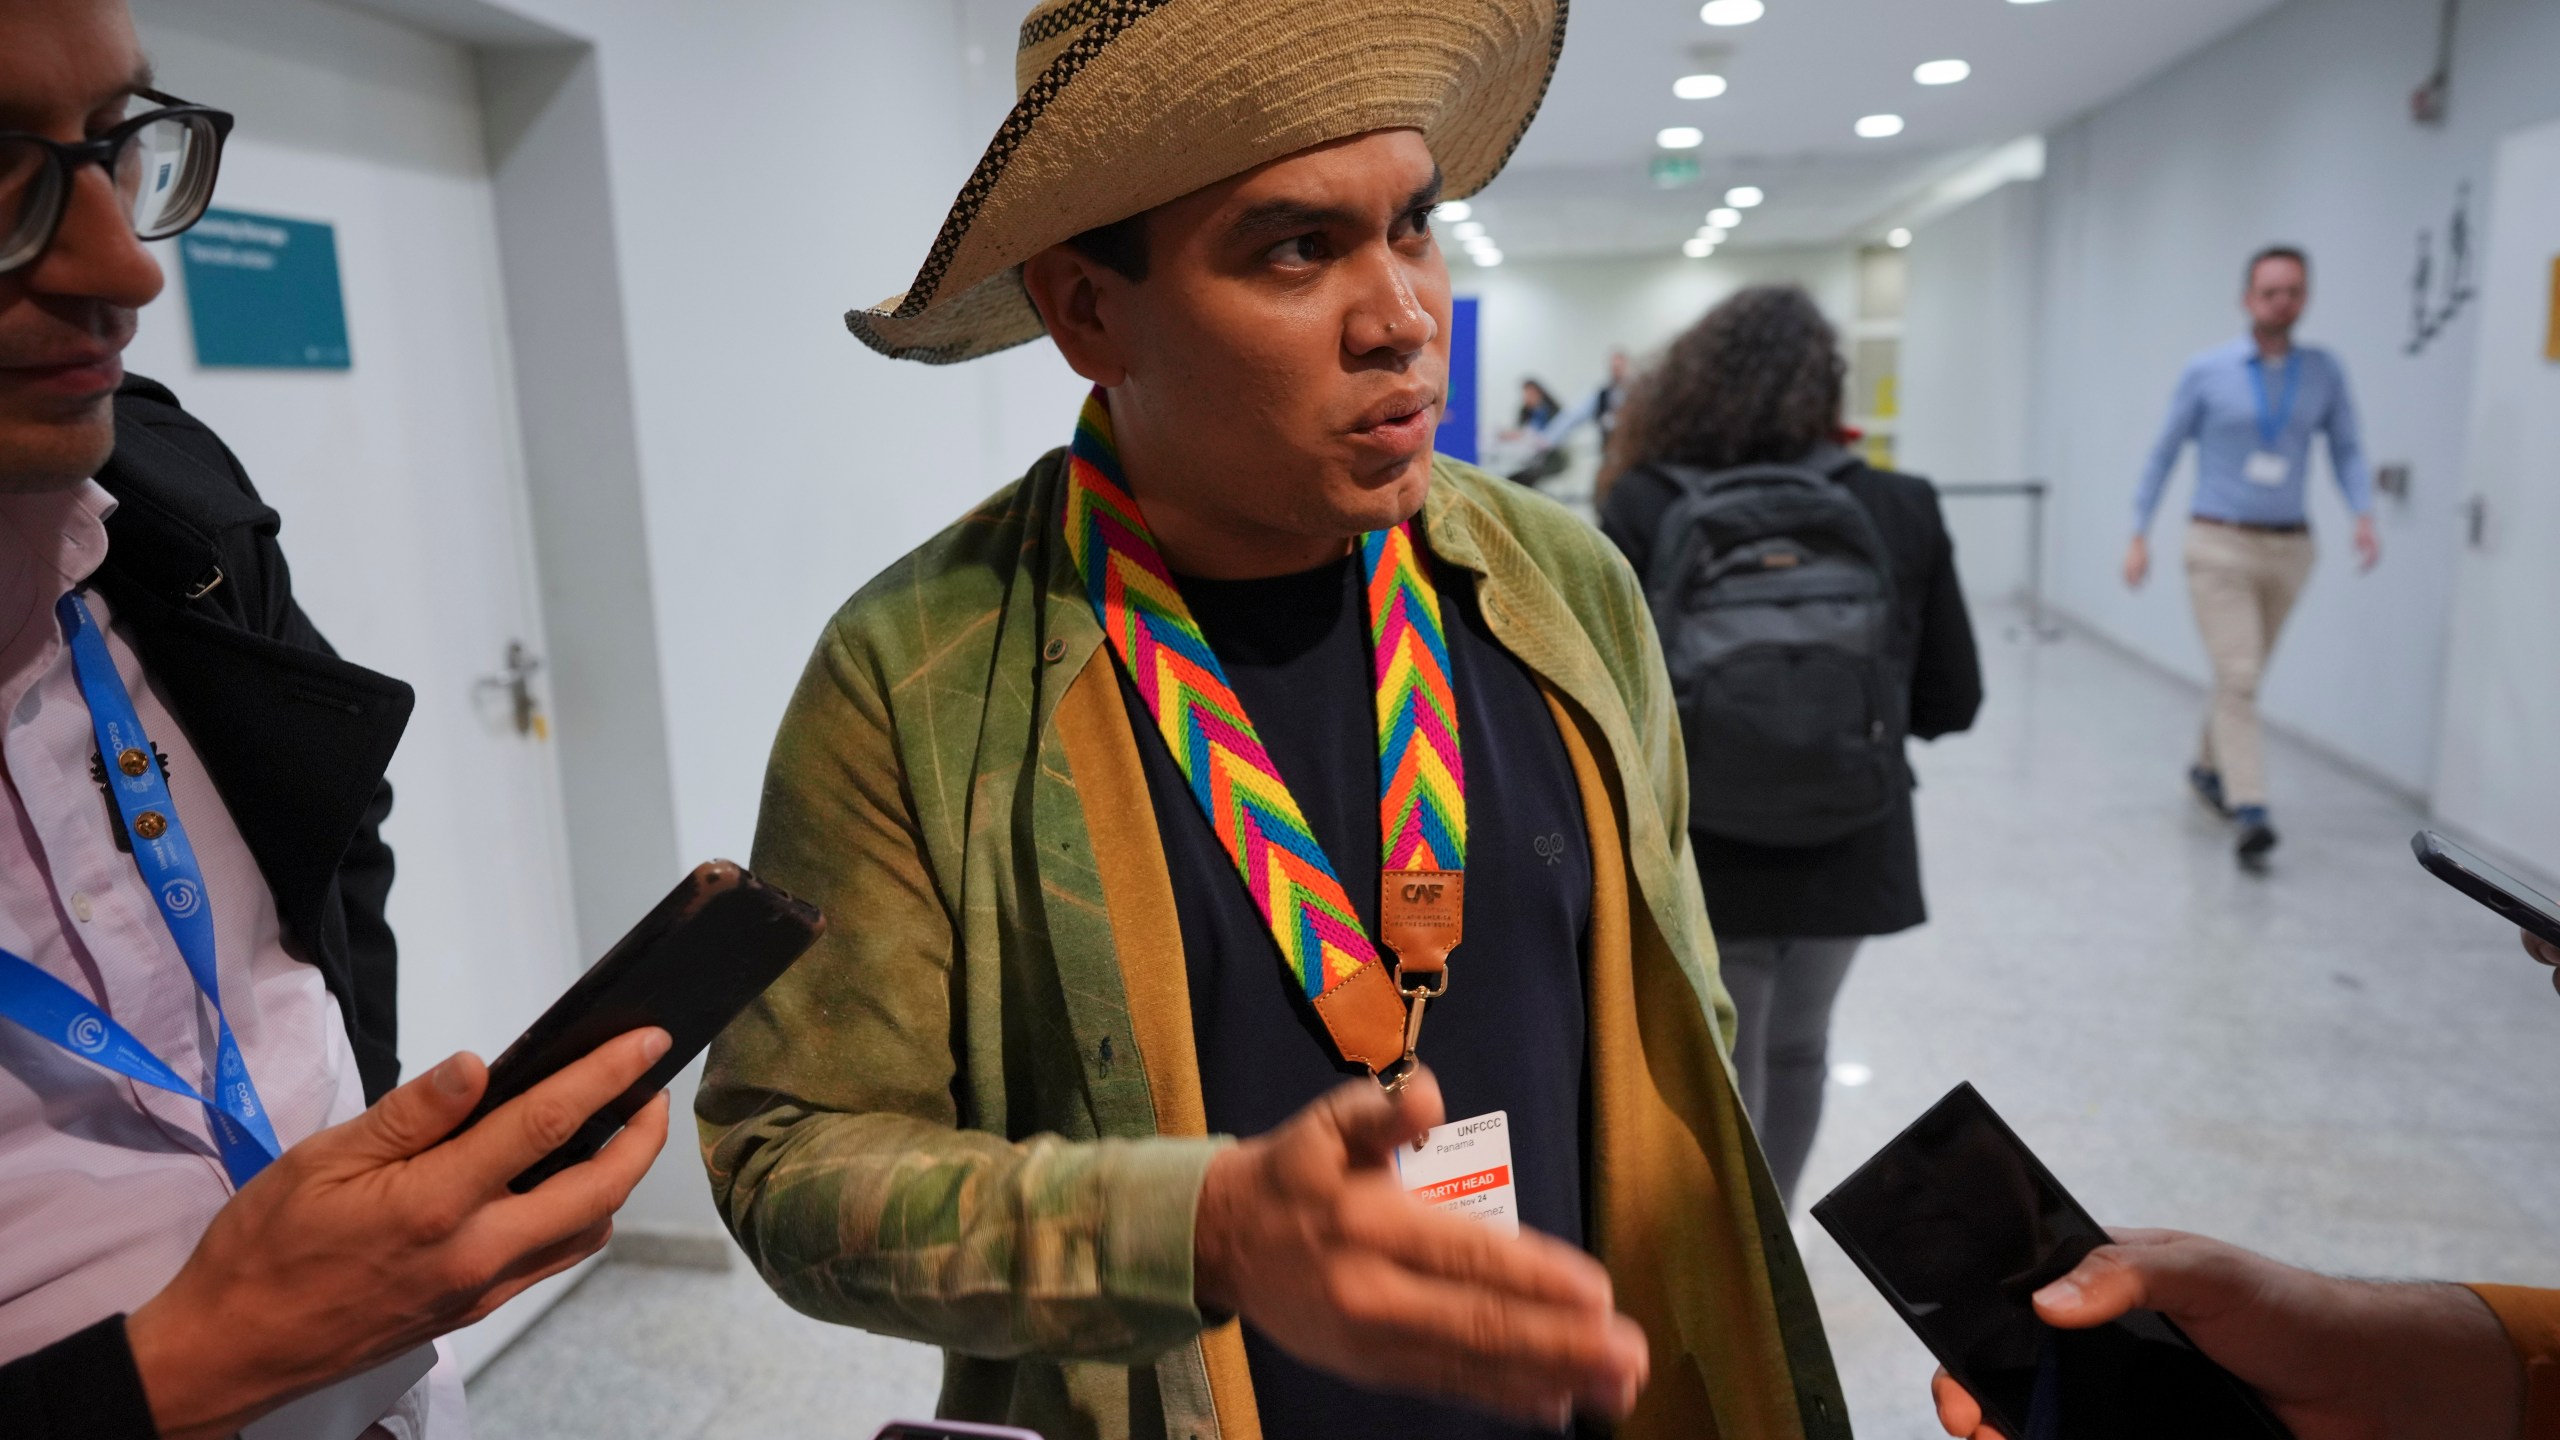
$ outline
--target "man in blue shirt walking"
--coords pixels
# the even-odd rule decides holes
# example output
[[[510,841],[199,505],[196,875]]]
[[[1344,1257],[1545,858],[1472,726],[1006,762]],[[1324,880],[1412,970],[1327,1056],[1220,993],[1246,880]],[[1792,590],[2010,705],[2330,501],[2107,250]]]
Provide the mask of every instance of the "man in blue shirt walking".
[[[2362,570],[2380,560],[2369,480],[2343,369],[2331,352],[2290,340],[2307,300],[2307,257],[2299,249],[2276,245],[2251,257],[2243,295],[2252,334],[2193,357],[2183,372],[2168,417],[2144,471],[2135,504],[2135,529],[2123,566],[2128,586],[2140,587],[2149,570],[2147,532],[2178,454],[2191,439],[2197,447],[2197,481],[2184,554],[2191,599],[2214,674],[2213,694],[2191,783],[2206,803],[2238,824],[2237,854],[2244,864],[2258,864],[2278,841],[2269,816],[2256,692],[2279,631],[2310,572],[2316,553],[2307,522],[2308,457],[2314,433],[2325,433],[2332,470],[2356,522],[2354,541]]]

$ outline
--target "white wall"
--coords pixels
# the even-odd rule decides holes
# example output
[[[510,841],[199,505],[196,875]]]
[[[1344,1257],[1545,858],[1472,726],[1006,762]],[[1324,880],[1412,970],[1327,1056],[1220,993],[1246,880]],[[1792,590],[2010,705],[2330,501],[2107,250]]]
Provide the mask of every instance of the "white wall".
[[[689,859],[748,850],[766,754],[785,699],[826,617],[862,582],[1034,457],[1010,457],[998,474],[982,440],[992,397],[984,373],[889,362],[868,352],[842,328],[841,312],[903,289],[1010,94],[1010,43],[979,49],[1001,73],[1001,96],[973,77],[967,56],[977,7],[925,0],[770,0],[751,6],[706,6],[673,0],[513,0],[509,7],[591,40],[596,48],[665,704],[678,851]],[[1073,389],[1050,425],[1062,439],[1072,423]]]
[[[2012,182],[1918,228],[1905,253],[1909,276],[1900,363],[1901,412],[1896,436],[1898,466],[1942,482],[2019,481],[2033,478],[2028,442],[2037,264],[2036,182]],[[1984,597],[2013,595],[2027,582],[2028,510],[2024,499],[1951,497],[1943,506],[1967,590]]]
[[[2374,576],[2353,576],[2343,506],[2323,477],[2312,508],[2325,553],[2264,694],[2271,717],[2400,784],[2421,791],[2431,781],[2476,316],[2461,318],[2419,356],[2404,353],[2416,232],[2434,230],[2441,268],[2446,219],[2462,182],[2482,205],[2495,137],[2560,112],[2549,74],[2560,49],[2560,7],[2543,0],[2471,0],[2462,7],[2449,122],[2437,130],[2411,124],[2405,100],[2432,62],[2437,7],[2398,0],[2297,0],[2050,138],[2041,223],[2043,257],[2031,455],[2060,485],[2051,569],[2062,601],[2099,630],[2189,675],[2205,674],[2180,585],[2179,517],[2190,493],[2182,469],[2155,530],[2156,580],[2134,595],[2116,580],[2136,475],[2184,357],[2240,333],[2239,265],[2254,247],[2280,239],[2305,244],[2314,256],[2312,305],[2301,335],[2340,354],[2361,404],[2368,458],[2414,465],[2411,502],[2381,505],[2386,561]]]

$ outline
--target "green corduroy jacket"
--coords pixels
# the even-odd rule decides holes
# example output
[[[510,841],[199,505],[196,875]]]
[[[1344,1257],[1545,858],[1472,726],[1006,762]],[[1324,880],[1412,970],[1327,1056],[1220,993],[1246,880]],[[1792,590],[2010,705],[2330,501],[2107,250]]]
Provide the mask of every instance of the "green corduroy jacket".
[[[827,626],[781,726],[766,782],[752,866],[829,914],[830,934],[713,1045],[696,1112],[712,1186],[730,1231],[779,1295],[806,1314],[944,1348],[946,1416],[1028,1426],[1046,1436],[1258,1440],[1259,1420],[1236,1326],[1205,1318],[1192,1301],[1193,1211],[1203,1171],[1224,1140],[1204,1134],[1178,922],[1136,747],[1107,649],[1062,536],[1064,453],[1059,451],[857,592]],[[1847,1437],[1849,1427],[1808,1285],[1725,1060],[1733,1022],[1686,842],[1686,773],[1666,677],[1638,582],[1606,539],[1534,492],[1444,458],[1437,461],[1421,528],[1438,563],[1472,572],[1488,627],[1540,679],[1576,767],[1593,839],[1595,894],[1586,968],[1592,1023],[1591,1243],[1652,1343],[1654,1379],[1623,1436]]]

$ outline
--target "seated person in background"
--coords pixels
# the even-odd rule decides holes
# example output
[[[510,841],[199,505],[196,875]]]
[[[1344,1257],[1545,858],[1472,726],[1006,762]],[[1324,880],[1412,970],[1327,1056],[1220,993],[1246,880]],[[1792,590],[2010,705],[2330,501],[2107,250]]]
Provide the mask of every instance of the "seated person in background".
[[[227,119],[153,94],[123,0],[35,0],[0,6],[0,717],[0,1383],[0,1435],[16,1440],[224,1437],[285,1401],[410,1352],[592,1252],[663,1138],[664,1108],[647,1110],[605,1154],[520,1198],[504,1186],[665,1051],[661,1031],[622,1037],[449,1145],[436,1145],[479,1101],[486,1071],[466,1053],[397,1089],[384,771],[412,705],[409,687],[338,660],[294,601],[270,511],[220,441],[147,380],[120,387],[120,354],[162,277],[137,238],[180,231],[203,211]],[[387,1406],[371,1434],[409,1440],[466,1435],[458,1376],[448,1360]],[[168,181],[144,193],[145,156],[171,161]]]
[[[1807,667],[1787,673],[1786,693],[1746,692],[1748,656],[1736,654],[1733,684],[1714,684],[1702,665],[1699,702],[1686,695],[1683,722],[1693,744],[1706,739],[1734,758],[1730,774],[1697,776],[1700,795],[1721,803],[1692,806],[1692,845],[1739,1026],[1734,1058],[1744,1097],[1781,1190],[1790,1203],[1822,1115],[1831,1007],[1863,938],[1901,931],[1926,921],[1909,773],[1900,747],[1903,733],[1927,740],[1970,727],[1983,697],[1976,645],[1935,490],[1926,480],[1871,467],[1840,444],[1843,363],[1831,328],[1810,296],[1795,286],[1759,286],[1736,292],[1685,332],[1637,386],[1617,435],[1600,522],[1650,589],[1677,584],[1716,607],[1717,587],[1698,585],[1695,561],[1673,577],[1652,570],[1683,538],[1662,532],[1673,504],[1704,478],[1748,466],[1789,466],[1813,485],[1836,484],[1868,521],[1882,549],[1848,579],[1863,585],[1889,580],[1877,688],[1901,698],[1899,713],[1849,715],[1851,732],[1872,731],[1886,751],[1870,776],[1813,772],[1712,740],[1733,724],[1800,724],[1819,702],[1795,676],[1839,673]],[[1817,803],[1848,781],[1872,786],[1880,801],[1835,823],[1817,823]],[[1818,541],[1810,527],[1774,537],[1787,574],[1814,576],[1813,565],[1795,566],[1803,545]],[[1751,605],[1702,611],[1695,624],[1747,628]],[[1679,657],[1684,639],[1677,623],[1663,643]],[[1767,713],[1734,708],[1753,699],[1769,703]],[[1741,531],[1717,531],[1739,549]]]
[[[1561,410],[1560,402],[1536,378],[1524,378],[1522,382],[1522,394],[1514,431],[1539,430]]]
[[[753,855],[757,871],[845,919],[715,1043],[696,1110],[715,1193],[736,1239],[780,1295],[811,1315],[945,1347],[945,1413],[1068,1437],[1551,1437],[1575,1412],[1620,1420],[1619,1436],[1845,1437],[1848,1425],[1798,1256],[1726,1075],[1712,947],[1682,846],[1686,788],[1660,663],[1632,576],[1603,539],[1526,489],[1430,453],[1449,373],[1450,279],[1429,222],[1436,201],[1486,184],[1537,107],[1565,22],[1554,0],[1341,0],[1306,15],[1248,0],[1174,0],[1146,13],[1044,0],[1021,28],[1020,101],[906,297],[850,321],[889,355],[950,362],[1049,336],[1095,391],[1030,473],[867,584],[827,625],[775,743]],[[1444,1118],[1507,1114],[1505,1180],[1517,1234],[1424,1205],[1399,1186],[1392,1155]],[[1199,111],[1198,56],[1219,56],[1213,112]]]
[[[1564,471],[1570,461],[1565,451],[1542,440],[1538,434],[1561,410],[1560,402],[1535,378],[1523,378],[1521,401],[1514,426],[1501,431],[1498,439],[1506,449],[1506,459],[1499,463],[1488,459],[1487,468],[1497,470],[1518,483],[1535,486]]]
[[[2368,1440],[2372,1437],[2422,1437],[2426,1440],[2560,1440],[2560,1291],[2505,1286],[2375,1282],[2332,1277],[2286,1265],[2212,1239],[2169,1231],[2127,1230],[2034,1297],[2037,1313],[2063,1329],[2099,1326],[2140,1307],[2155,1310],[2175,1321],[2206,1354],[2260,1392],[2298,1440]],[[1939,1417],[1948,1434],[1975,1440],[2008,1440],[1984,1423],[1976,1401],[1942,1371],[1933,1383]],[[2527,935],[2524,948],[2540,962],[2560,968],[2560,949]]]

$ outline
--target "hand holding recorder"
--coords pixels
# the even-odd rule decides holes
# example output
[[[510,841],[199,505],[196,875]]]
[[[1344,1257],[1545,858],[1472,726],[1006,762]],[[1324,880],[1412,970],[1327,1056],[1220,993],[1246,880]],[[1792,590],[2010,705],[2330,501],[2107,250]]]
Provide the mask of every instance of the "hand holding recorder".
[[[128,1319],[129,1340],[162,1440],[225,1436],[284,1401],[384,1361],[484,1316],[522,1290],[598,1251],[610,1234],[611,1218],[658,1153],[667,1131],[666,1101],[655,1098],[595,1157],[525,1195],[511,1194],[508,1181],[565,1143],[591,1115],[642,1076],[670,1047],[665,1030],[649,1029],[622,1036],[548,1078],[448,1145],[443,1143],[482,1098],[489,1071],[468,1052],[453,1056],[356,1117],[288,1149],[222,1209],[173,1282]]]
[[[669,1124],[663,1085],[825,931],[823,915],[727,861],[698,866],[490,1066],[458,1053],[353,1119],[291,1147],[223,1208],[173,1282],[128,1319],[127,1336],[162,1440],[227,1436],[285,1402],[388,1361],[485,1316],[527,1288],[598,1251],[610,1236],[612,1218],[663,1146]]]
[[[2034,1293],[2035,1312],[2045,1323],[2070,1332],[2106,1325],[2138,1310],[2155,1311],[2176,1323],[2203,1352],[2257,1391],[2297,1440],[2360,1440],[2379,1435],[2426,1435],[2448,1440],[2506,1440],[2519,1432],[2523,1384],[2505,1332],[2487,1306],[2471,1290],[2448,1284],[2386,1284],[2338,1279],[2291,1267],[2216,1240],[2170,1231],[2115,1231],[2115,1243],[2095,1250],[2067,1275]],[[1973,1440],[2003,1440],[1973,1396],[1941,1370],[1932,1383],[1939,1419],[1949,1434]]]

